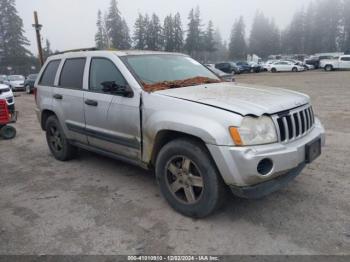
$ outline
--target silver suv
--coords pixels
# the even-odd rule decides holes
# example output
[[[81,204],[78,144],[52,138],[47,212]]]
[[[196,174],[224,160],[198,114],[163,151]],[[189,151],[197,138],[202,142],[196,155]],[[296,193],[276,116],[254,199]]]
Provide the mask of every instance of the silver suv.
[[[245,198],[260,198],[279,189],[300,174],[304,167],[318,157],[325,142],[324,129],[314,114],[308,95],[277,88],[250,86],[224,82],[208,69],[186,55],[160,52],[126,51],[76,51],[53,56],[48,59],[35,83],[37,114],[42,128],[46,133],[48,146],[56,159],[65,161],[73,158],[78,148],[86,149],[135,164],[144,168],[154,170],[163,196],[175,210],[187,216],[204,218],[220,207],[229,188],[237,196]]]

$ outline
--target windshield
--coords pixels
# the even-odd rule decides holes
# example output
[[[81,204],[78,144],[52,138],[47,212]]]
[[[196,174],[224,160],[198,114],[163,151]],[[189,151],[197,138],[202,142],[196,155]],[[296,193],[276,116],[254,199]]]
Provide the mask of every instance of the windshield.
[[[222,81],[217,76],[201,64],[189,57],[180,55],[160,55],[150,55],[128,56],[126,58],[126,62],[128,63],[142,83],[145,91],[153,91],[197,85],[208,83],[217,83]]]
[[[24,80],[24,77],[19,75],[15,75],[7,77],[9,78],[9,81],[17,81]]]
[[[7,77],[5,76],[0,76],[0,81],[6,81],[7,79]]]

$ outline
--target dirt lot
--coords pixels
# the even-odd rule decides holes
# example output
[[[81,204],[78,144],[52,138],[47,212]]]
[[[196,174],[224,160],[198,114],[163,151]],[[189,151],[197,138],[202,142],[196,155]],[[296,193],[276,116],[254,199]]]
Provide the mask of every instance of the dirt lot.
[[[0,141],[0,254],[133,254],[138,253],[157,254],[350,254],[350,90],[350,72],[316,72],[273,74],[266,73],[237,76],[237,81],[284,87],[309,94],[312,98],[315,110],[327,129],[327,144],[323,156],[306,169],[289,187],[260,200],[254,201],[231,198],[223,211],[209,218],[202,220],[189,219],[174,212],[161,197],[153,176],[141,169],[87,152],[81,152],[79,159],[66,163],[60,163],[51,156],[35,115],[33,97],[23,94],[17,98],[17,107],[20,113],[17,139],[10,141]]]

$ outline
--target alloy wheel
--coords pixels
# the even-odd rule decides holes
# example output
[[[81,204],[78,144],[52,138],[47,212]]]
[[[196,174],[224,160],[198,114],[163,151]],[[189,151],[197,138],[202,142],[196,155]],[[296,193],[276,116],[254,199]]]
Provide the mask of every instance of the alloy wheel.
[[[63,147],[63,144],[62,137],[59,130],[56,126],[50,126],[49,131],[49,142],[52,148],[53,149],[57,152],[58,152],[62,151]]]
[[[175,198],[179,201],[186,204],[193,204],[198,202],[201,198],[203,193],[204,185],[203,178],[198,168],[194,162],[187,157],[183,156],[175,156],[167,163],[166,168],[166,183],[170,191]]]

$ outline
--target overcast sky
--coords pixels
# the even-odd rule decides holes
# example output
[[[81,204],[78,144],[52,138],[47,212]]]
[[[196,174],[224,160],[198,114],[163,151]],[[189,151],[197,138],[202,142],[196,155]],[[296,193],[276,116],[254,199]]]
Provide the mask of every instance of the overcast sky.
[[[122,14],[132,31],[135,20],[139,12],[152,14],[154,12],[160,16],[161,20],[170,13],[180,12],[185,26],[187,23],[187,16],[192,7],[200,6],[203,22],[206,23],[209,19],[213,20],[215,27],[219,28],[224,39],[228,38],[234,20],[242,14],[249,30],[254,16],[257,10],[263,11],[265,15],[275,19],[275,22],[283,29],[290,21],[294,12],[307,5],[311,0],[251,0],[247,1],[241,0],[218,0],[214,1],[204,0],[118,0],[119,8]],[[40,23],[44,26],[42,32],[43,38],[48,38],[54,50],[62,50],[94,46],[94,35],[96,31],[96,18],[98,9],[104,11],[108,9],[110,0],[17,0],[17,9],[24,22],[24,26],[28,39],[32,42],[31,50],[36,54],[35,33],[32,27],[33,21],[33,10],[38,11]]]

